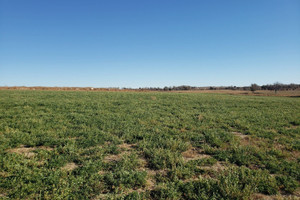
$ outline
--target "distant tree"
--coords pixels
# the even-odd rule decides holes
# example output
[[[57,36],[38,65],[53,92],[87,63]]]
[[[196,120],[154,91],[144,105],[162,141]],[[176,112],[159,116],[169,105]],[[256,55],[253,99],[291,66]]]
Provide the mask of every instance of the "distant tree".
[[[250,89],[253,93],[257,90],[261,89],[260,88],[260,86],[254,83],[255,84],[251,84]]]
[[[278,82],[275,82],[273,85],[275,93],[279,92],[277,91],[283,88],[283,84]]]
[[[168,91],[172,89],[166,86],[162,89],[165,91]]]

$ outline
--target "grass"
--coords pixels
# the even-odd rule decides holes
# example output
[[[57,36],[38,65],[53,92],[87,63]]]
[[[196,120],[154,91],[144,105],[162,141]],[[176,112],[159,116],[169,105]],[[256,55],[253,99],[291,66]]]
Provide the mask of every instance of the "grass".
[[[7,199],[265,199],[269,197],[277,199],[286,198],[299,199],[300,163],[300,103],[299,98],[277,97],[242,96],[223,94],[131,92],[48,91],[36,91],[0,90],[0,198]]]

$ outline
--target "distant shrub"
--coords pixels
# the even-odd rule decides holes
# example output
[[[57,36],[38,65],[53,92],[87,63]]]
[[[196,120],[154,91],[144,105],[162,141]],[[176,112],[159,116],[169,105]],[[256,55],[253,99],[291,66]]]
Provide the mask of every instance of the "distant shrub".
[[[260,89],[262,88],[258,85],[254,83],[255,84],[251,84],[250,89],[253,93],[255,91]]]

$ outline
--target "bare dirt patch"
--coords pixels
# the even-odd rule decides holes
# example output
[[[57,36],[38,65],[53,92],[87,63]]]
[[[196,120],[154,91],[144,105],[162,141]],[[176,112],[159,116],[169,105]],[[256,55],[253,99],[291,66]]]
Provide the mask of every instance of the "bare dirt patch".
[[[291,158],[289,159],[293,160],[296,160],[300,158],[300,151],[293,151],[289,154],[291,154]],[[300,195],[300,190],[299,192],[299,197]]]
[[[101,170],[101,171],[98,172],[99,175],[103,175],[107,173],[106,172]]]
[[[259,142],[262,142],[256,138],[253,138],[248,135],[246,135],[240,132],[232,132],[232,134],[239,138],[240,142],[240,144],[245,146],[248,145],[253,145],[260,146]]]
[[[201,114],[198,115],[198,120],[201,121],[204,119],[204,116]]]
[[[185,161],[196,160],[206,158],[208,158],[212,156],[203,153],[203,150],[202,150],[195,148],[191,148],[186,151],[182,153],[182,155]]]
[[[161,169],[163,170],[155,170],[151,169],[148,167],[148,163],[146,159],[144,157],[140,157],[139,160],[141,166],[140,166],[139,170],[141,171],[145,171],[147,174],[146,186],[145,187],[143,190],[144,191],[148,190],[152,190],[156,187],[156,183],[155,176],[159,174],[161,175],[165,175],[167,174],[167,170]]]
[[[137,145],[133,144],[124,143],[117,146],[123,151],[130,151]]]
[[[103,161],[106,162],[116,162],[120,160],[121,160],[122,157],[121,154],[117,154],[119,155],[109,155],[104,157]]]
[[[251,196],[251,199],[256,200],[296,200],[300,199],[300,195],[294,194],[295,195],[290,194],[288,195],[282,194],[274,195],[270,195],[270,196],[259,193],[256,193]]]
[[[121,153],[114,155],[116,154],[111,154],[104,157],[103,161],[106,162],[116,162],[120,160],[121,160],[124,155],[129,153],[129,152],[133,151],[133,149],[135,145],[136,144],[132,144],[124,143],[119,145],[118,144],[118,148],[122,149],[121,150]]]
[[[0,177],[9,177],[11,175],[7,172],[0,172]]]
[[[22,154],[27,153],[36,149],[36,148],[31,147],[27,147],[23,145],[21,145],[21,146],[17,148],[9,149],[8,152]]]
[[[6,194],[4,193],[0,193],[0,198],[6,199]],[[8,197],[7,198],[8,200]]]
[[[243,133],[237,132],[232,132],[234,135],[242,139],[246,139],[249,138],[248,135],[244,135]]]
[[[40,146],[36,148],[39,149],[40,149],[48,151],[53,151],[54,149],[54,148],[46,146]]]
[[[19,154],[24,155],[24,156],[29,158],[34,156],[35,154],[35,153],[31,151],[33,151],[37,148],[31,147],[27,147],[23,145],[20,146],[20,147],[7,150],[7,151],[11,153],[15,153]]]
[[[139,162],[141,167],[142,165],[142,168],[147,168],[148,163],[146,159],[143,157],[139,157]]]
[[[198,167],[201,169],[210,170],[217,172],[220,172],[226,169],[226,167],[223,162],[217,161],[214,165],[210,166],[202,166]]]
[[[251,199],[256,200],[273,200],[278,199],[267,195],[266,195],[258,193],[256,193],[252,195],[251,198]]]
[[[73,162],[69,163],[67,163],[63,168],[62,166],[61,170],[66,171],[71,171],[77,168],[78,166]]]
[[[156,184],[155,180],[152,178],[148,178],[146,182],[146,189],[149,190],[153,190],[155,188]]]
[[[299,128],[299,126],[293,125],[289,127],[285,127],[286,130],[294,130],[298,128]]]
[[[48,151],[52,151],[53,149],[54,148],[44,146],[34,147],[28,147],[24,145],[22,145],[16,148],[8,149],[7,152],[12,153],[16,153],[22,155],[23,155],[28,158],[30,158],[34,156],[35,156],[36,153],[32,152],[33,151],[39,149],[47,150]]]

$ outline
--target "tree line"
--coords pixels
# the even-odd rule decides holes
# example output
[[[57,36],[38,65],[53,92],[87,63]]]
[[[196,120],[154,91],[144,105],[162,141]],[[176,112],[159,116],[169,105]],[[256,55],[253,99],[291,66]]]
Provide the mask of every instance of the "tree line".
[[[276,82],[275,84],[259,85],[254,83],[249,86],[245,86],[241,87],[237,86],[223,86],[215,87],[217,86],[199,87],[186,85],[176,86],[169,86],[171,87],[166,86],[162,88],[160,87],[141,87],[137,90],[141,90],[160,91],[165,91],[194,90],[236,90],[253,91],[253,92],[257,90],[272,90],[276,92],[278,91],[289,90],[293,90],[300,89],[300,84],[293,84],[295,83],[288,84],[284,84]],[[122,88],[125,89],[132,89],[130,88]]]

